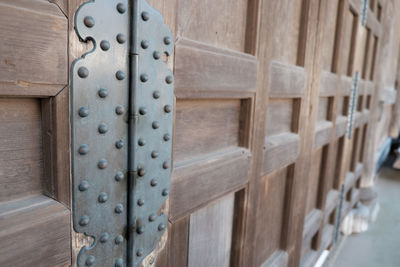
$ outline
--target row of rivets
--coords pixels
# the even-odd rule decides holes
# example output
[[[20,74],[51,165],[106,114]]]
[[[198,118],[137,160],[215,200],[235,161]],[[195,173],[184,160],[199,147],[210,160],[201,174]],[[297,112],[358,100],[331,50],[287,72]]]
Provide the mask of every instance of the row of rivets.
[[[79,116],[83,118],[89,116],[89,111],[88,107],[81,107],[78,111]],[[121,105],[118,105],[115,109],[115,111],[117,115],[121,115],[125,112],[125,108]],[[100,89],[99,92],[99,96],[103,98],[107,96],[108,93],[107,93],[106,89]]]
[[[137,233],[139,234],[143,234],[145,232],[145,228],[142,224],[142,226],[139,226],[136,230]],[[159,223],[158,229],[159,231],[163,231],[165,228],[166,227],[165,224],[161,223],[160,225]]]

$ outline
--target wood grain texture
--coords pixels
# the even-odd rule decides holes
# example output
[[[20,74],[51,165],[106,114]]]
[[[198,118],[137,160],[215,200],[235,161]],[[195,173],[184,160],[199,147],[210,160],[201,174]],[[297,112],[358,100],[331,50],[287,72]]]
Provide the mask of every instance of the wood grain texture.
[[[30,95],[35,96],[56,95],[67,83],[67,66],[68,61],[67,56],[67,20],[59,8],[55,5],[48,2],[35,0],[31,1],[20,0],[16,1],[7,1],[0,2],[0,34],[3,38],[0,48],[0,85],[0,95]]]
[[[175,54],[175,94],[177,98],[210,97],[228,98],[235,97],[250,97],[255,91],[257,78],[257,62],[254,57],[246,54],[220,48],[185,39],[180,39],[176,45]]]
[[[285,267],[288,265],[289,257],[286,251],[278,250],[266,261],[260,266],[263,267]]]
[[[269,96],[272,98],[295,98],[302,97],[304,93],[306,83],[307,75],[303,68],[291,65],[281,63],[277,61],[272,61],[270,69],[271,73],[270,75],[271,77],[269,87],[270,87]]]

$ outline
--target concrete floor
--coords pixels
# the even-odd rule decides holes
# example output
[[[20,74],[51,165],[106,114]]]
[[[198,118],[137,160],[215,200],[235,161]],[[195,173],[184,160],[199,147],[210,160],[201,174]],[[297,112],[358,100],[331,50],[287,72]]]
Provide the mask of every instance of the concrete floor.
[[[356,235],[349,236],[344,242],[334,262],[331,266],[336,267],[400,267],[400,171],[388,168],[383,166],[378,176],[377,187],[380,209],[376,222],[369,225],[369,231]]]

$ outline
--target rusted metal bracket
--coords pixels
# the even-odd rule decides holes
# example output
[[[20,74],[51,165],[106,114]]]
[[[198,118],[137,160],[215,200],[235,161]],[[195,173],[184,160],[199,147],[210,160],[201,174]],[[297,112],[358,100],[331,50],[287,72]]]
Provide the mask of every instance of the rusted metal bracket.
[[[82,41],[93,41],[95,48],[73,63],[71,70],[71,102],[73,185],[73,222],[75,231],[93,237],[94,241],[91,247],[85,247],[80,251],[77,261],[78,266],[138,266],[141,262],[154,248],[165,231],[167,224],[167,216],[160,211],[169,194],[171,166],[173,103],[173,94],[174,81],[172,73],[163,59],[171,54],[173,49],[172,34],[163,21],[161,14],[156,11],[144,0],[97,0],[81,5],[75,15],[75,28]]]
[[[349,106],[347,118],[347,124],[346,135],[348,139],[350,139],[352,134],[353,127],[354,121],[354,115],[358,100],[357,98],[358,92],[358,73],[357,71],[354,75],[353,80],[353,85],[351,90],[349,102]]]

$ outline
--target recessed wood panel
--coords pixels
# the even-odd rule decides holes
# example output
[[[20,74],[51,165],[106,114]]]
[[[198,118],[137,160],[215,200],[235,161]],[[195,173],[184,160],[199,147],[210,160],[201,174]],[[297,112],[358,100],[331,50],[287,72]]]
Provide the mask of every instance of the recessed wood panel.
[[[270,99],[268,103],[267,109],[266,130],[266,135],[267,137],[284,133],[293,132],[294,125],[298,119],[298,104],[299,104],[297,99]]]
[[[312,163],[309,175],[308,176],[308,184],[306,210],[306,214],[309,214],[315,207],[316,209],[318,195],[320,175],[321,169],[321,165],[323,158],[323,148],[320,148],[313,152],[312,157]]]
[[[189,251],[188,260],[188,267],[209,266],[230,267],[230,260],[234,211],[234,206],[235,194],[230,194],[220,199],[216,202],[193,213],[190,217]]]
[[[331,1],[327,1],[327,6],[328,4],[327,10],[329,10],[329,14],[324,19],[324,23],[326,23],[324,32],[323,53],[323,69],[328,71],[332,71],[332,66],[334,53],[335,43],[335,36],[337,24],[338,9],[340,1],[335,0]]]
[[[33,99],[0,98],[0,202],[29,195],[41,193],[42,159],[41,115],[40,104],[39,100]]]
[[[209,99],[205,100],[178,100],[176,104],[175,130],[174,149],[174,162],[186,161],[198,156],[205,155],[223,149],[239,146],[239,133],[241,104],[241,100],[216,100]]]
[[[244,51],[245,43],[247,12],[248,0],[243,0],[233,1],[229,0],[211,1],[183,0],[178,1],[178,35],[195,40],[207,43],[213,45],[238,51]]]

